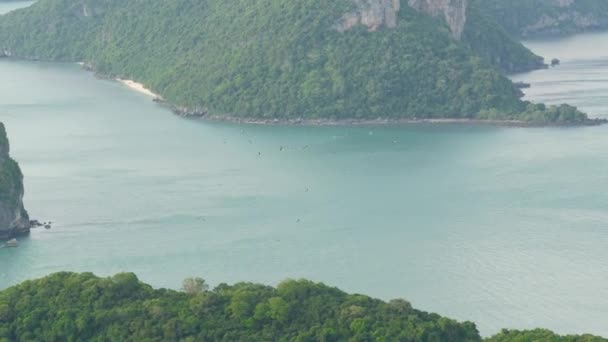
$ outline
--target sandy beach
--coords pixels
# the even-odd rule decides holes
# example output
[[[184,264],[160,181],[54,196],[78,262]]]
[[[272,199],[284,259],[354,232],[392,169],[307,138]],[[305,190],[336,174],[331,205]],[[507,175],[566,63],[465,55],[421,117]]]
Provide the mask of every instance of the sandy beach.
[[[136,82],[132,80],[117,79],[119,82],[134,90],[152,97],[158,99],[162,98],[161,97],[145,87],[143,84]]]

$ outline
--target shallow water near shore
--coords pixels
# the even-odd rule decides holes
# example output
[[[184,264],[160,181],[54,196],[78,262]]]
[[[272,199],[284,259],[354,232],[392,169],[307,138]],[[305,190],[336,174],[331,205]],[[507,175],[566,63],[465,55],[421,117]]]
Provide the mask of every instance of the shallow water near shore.
[[[102,81],[72,65],[0,60],[0,120],[7,125],[13,155],[21,164],[26,180],[26,205],[34,219],[54,221],[52,230],[37,229],[15,249],[0,249],[0,289],[57,271],[91,271],[103,276],[129,270],[156,287],[179,288],[182,278],[200,275],[212,283],[250,281],[274,284],[288,277],[310,279],[381,298],[405,297],[416,307],[461,320],[474,320],[484,335],[496,333],[501,328],[532,328],[541,326],[562,333],[593,333],[608,336],[608,212],[608,126],[573,128],[508,128],[460,125],[407,125],[396,127],[355,127],[253,126],[202,122],[178,118],[153,103],[148,96],[132,91],[118,82]],[[608,104],[608,79],[588,76],[608,74],[608,61],[591,56],[587,59],[562,57],[563,66],[515,77],[532,84],[528,97],[550,102],[560,102],[573,84],[598,90],[568,97],[593,115],[602,117]],[[566,48],[557,41],[549,58]]]

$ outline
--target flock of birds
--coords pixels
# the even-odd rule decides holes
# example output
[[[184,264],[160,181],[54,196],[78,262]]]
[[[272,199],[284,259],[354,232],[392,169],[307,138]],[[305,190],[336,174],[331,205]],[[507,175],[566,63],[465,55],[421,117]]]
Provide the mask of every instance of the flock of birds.
[[[279,151],[281,152],[289,150],[306,150],[310,148],[309,144],[301,147],[297,148],[290,148],[289,146],[279,145]],[[41,223],[36,220],[32,221],[34,227],[43,227],[47,229],[51,229],[51,222],[45,222]],[[12,240],[10,242],[0,246],[0,248],[12,246],[16,246],[16,241]],[[309,187],[305,187],[303,191],[307,193],[311,191]],[[203,215],[200,219],[204,222],[207,222],[207,218]],[[262,157],[262,152],[258,150],[257,155],[258,157]],[[246,133],[242,128],[240,132],[242,136]],[[374,132],[369,130],[368,135],[373,136]],[[253,140],[248,139],[248,144],[253,144]],[[302,222],[301,218],[297,218],[296,223]],[[227,144],[229,142],[224,138],[224,144]],[[392,143],[398,143],[398,140],[393,140]]]
[[[282,145],[279,146],[279,151],[282,152],[290,150],[300,150],[300,151],[309,149],[311,145],[305,145],[301,147],[297,148],[292,148],[288,146]],[[310,188],[305,186],[304,190],[306,193],[310,192]],[[258,157],[262,157],[262,152],[258,150],[257,155]],[[246,135],[245,131],[241,128],[240,133],[242,135]],[[299,223],[303,221],[300,219],[301,218],[297,218],[295,223]],[[200,218],[205,223],[207,220],[204,216]],[[228,144],[228,140],[224,138],[223,142],[224,144]],[[248,143],[250,144],[254,143],[252,139],[248,139]],[[370,130],[370,135],[374,135],[373,134]]]
[[[305,145],[301,147],[297,148],[292,148],[288,146],[280,145],[279,147],[279,151],[281,152],[289,150],[300,150],[300,151],[309,149],[310,147],[309,145]],[[262,156],[262,152],[258,150],[257,154],[258,158]],[[246,135],[245,131],[241,128],[240,133],[242,135]],[[306,192],[310,192],[310,188],[309,187],[305,187],[304,191]],[[374,132],[370,130],[368,133],[369,136],[373,136]],[[299,223],[303,221],[300,219],[301,218],[297,218],[295,223]],[[400,142],[397,140],[392,140],[392,144],[396,144]],[[248,140],[249,145],[250,144],[254,144],[253,140],[249,139]],[[202,216],[202,221],[206,223],[206,218]],[[223,140],[224,144],[226,144],[229,142],[225,139]]]

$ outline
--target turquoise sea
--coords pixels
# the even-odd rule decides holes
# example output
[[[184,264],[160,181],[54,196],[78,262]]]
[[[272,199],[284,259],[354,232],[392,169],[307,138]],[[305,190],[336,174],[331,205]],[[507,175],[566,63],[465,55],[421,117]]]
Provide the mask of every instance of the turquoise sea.
[[[608,126],[576,128],[510,128],[458,125],[410,125],[395,127],[334,127],[244,126],[182,119],[157,106],[150,98],[115,82],[101,80],[73,65],[5,60],[0,60],[0,120],[7,125],[13,154],[22,166],[26,182],[26,206],[34,218],[53,221],[53,230],[36,230],[15,249],[0,249],[0,289],[57,271],[91,271],[103,276],[129,270],[156,287],[179,288],[182,278],[199,275],[213,284],[246,280],[273,284],[287,278],[307,278],[385,299],[403,296],[416,307],[462,320],[474,320],[484,335],[496,333],[500,328],[546,327],[561,333],[608,333]],[[526,43],[549,58],[560,57],[564,63],[557,68],[513,76],[533,84],[527,95],[531,100],[574,103],[595,116],[608,117],[608,34],[589,34],[563,40]],[[585,55],[571,47],[593,45]]]

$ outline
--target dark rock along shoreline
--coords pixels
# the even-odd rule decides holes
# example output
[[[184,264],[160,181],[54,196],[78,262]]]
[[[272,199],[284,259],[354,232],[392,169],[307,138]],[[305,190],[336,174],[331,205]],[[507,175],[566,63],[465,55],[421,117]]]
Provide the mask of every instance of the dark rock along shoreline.
[[[608,123],[608,119],[600,118],[590,118],[582,122],[531,122],[519,120],[503,120],[460,118],[386,118],[381,117],[370,119],[333,119],[329,118],[323,119],[291,118],[267,118],[239,117],[227,115],[215,115],[203,110],[191,110],[188,108],[176,106],[163,100],[155,99],[154,101],[163,107],[171,111],[176,115],[186,118],[193,119],[200,119],[215,122],[224,122],[240,124],[261,125],[278,125],[327,126],[337,126],[396,125],[419,124],[460,124],[483,125],[510,127],[565,127],[598,126]]]

